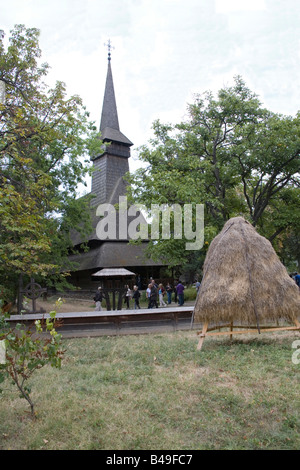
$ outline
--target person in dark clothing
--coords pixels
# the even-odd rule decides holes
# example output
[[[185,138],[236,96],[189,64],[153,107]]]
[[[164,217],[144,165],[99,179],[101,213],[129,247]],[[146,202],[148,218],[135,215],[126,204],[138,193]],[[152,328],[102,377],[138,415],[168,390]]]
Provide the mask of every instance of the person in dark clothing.
[[[295,273],[294,279],[299,288],[300,288],[300,277],[299,273]]]
[[[158,293],[157,288],[155,284],[156,283],[152,283],[150,297],[150,308],[153,308],[154,304],[155,305],[157,309],[158,307],[157,299]]]
[[[169,282],[166,287],[167,296],[168,304],[171,304],[172,299],[172,295],[173,289],[170,285]]]
[[[129,303],[132,296],[131,289],[130,291],[129,285],[126,285],[126,290],[127,288],[124,298],[124,304],[125,302],[128,310],[130,307],[130,303]]]
[[[95,310],[97,311],[101,311],[102,309],[101,303],[103,299],[102,287],[98,287],[98,289],[94,297],[95,305]]]
[[[178,305],[181,306],[184,304],[184,287],[180,281],[179,281],[176,287],[178,298]]]
[[[133,289],[133,296],[132,296],[134,300],[134,309],[140,309],[139,298],[140,300],[140,293],[138,289],[138,286],[135,285]]]

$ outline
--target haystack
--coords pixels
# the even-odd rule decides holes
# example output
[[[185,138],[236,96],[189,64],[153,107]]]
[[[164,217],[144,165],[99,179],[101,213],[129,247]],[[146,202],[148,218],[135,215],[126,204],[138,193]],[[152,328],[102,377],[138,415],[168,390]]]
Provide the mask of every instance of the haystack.
[[[214,238],[208,250],[203,270],[203,277],[196,303],[194,313],[194,322],[199,323],[219,325],[230,324],[247,326],[255,325],[259,333],[262,325],[271,322],[278,324],[281,319],[299,325],[296,320],[300,314],[300,291],[294,280],[290,278],[284,266],[280,261],[271,244],[267,239],[259,235],[253,226],[240,216],[228,221],[219,235]]]

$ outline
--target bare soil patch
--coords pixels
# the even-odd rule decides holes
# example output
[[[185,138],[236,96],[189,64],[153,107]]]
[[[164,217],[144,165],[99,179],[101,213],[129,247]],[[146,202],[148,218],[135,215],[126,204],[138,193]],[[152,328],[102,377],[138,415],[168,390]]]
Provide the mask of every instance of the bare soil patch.
[[[42,308],[47,314],[51,311],[55,310],[60,313],[73,312],[84,312],[93,311],[95,308],[93,300],[81,300],[63,299],[62,305],[57,309],[55,305],[56,298],[51,298],[46,301],[39,299],[37,303],[37,309]]]

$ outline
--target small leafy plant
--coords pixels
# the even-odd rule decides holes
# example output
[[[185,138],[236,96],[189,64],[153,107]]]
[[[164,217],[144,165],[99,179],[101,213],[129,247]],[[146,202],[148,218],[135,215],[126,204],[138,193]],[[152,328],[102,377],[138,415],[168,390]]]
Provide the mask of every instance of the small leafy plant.
[[[20,396],[26,399],[30,406],[31,412],[31,416],[35,418],[35,406],[31,397],[31,389],[27,382],[35,372],[48,364],[56,368],[60,368],[64,352],[61,347],[61,335],[57,333],[55,328],[60,325],[56,318],[56,311],[51,311],[48,319],[35,321],[34,328],[30,328],[24,329],[21,324],[17,324],[15,328],[10,328],[3,318],[0,317],[0,341],[4,342],[5,358],[0,364],[0,393],[2,392],[1,385],[7,378],[11,378],[13,382],[17,387],[20,392]]]

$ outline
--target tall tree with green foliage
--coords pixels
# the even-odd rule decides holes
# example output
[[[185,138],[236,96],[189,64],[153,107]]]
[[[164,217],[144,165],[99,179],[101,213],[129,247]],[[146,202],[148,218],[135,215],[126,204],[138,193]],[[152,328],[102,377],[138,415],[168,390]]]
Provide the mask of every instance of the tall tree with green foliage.
[[[235,135],[231,153],[231,158],[241,179],[244,197],[247,205],[247,210],[251,221],[254,226],[261,226],[266,210],[277,201],[281,200],[282,206],[280,217],[276,217],[277,221],[281,226],[282,231],[288,225],[295,222],[294,218],[289,209],[289,204],[283,204],[288,200],[292,204],[294,189],[300,187],[300,113],[295,117],[285,116],[268,112],[264,120],[256,124],[251,123],[245,126]],[[277,225],[271,237],[273,239],[279,233]]]
[[[280,203],[282,209],[288,199],[293,199],[299,186],[300,154],[300,129],[299,114],[294,118],[275,114],[262,107],[257,95],[248,88],[241,77],[235,77],[233,86],[221,88],[216,97],[210,92],[195,96],[195,101],[188,106],[188,118],[185,122],[175,125],[163,124],[158,121],[154,122],[154,137],[150,142],[150,146],[142,146],[139,156],[145,164],[131,176],[131,197],[136,202],[143,203],[149,210],[152,203],[176,204],[205,204],[205,239],[208,243],[220,230],[229,218],[238,215],[243,215],[263,233],[272,240],[280,233],[295,224],[295,217],[299,217],[299,212],[276,212],[276,222],[270,215]],[[195,260],[199,258],[199,265],[203,262],[206,246],[204,246],[200,254],[186,252],[183,244],[175,240],[162,240],[148,245],[151,255],[164,255],[172,260],[172,264],[195,264]]]
[[[88,156],[100,148],[101,142],[80,97],[76,96],[67,97],[65,84],[58,81],[52,90],[44,81],[50,66],[41,62],[41,51],[39,45],[39,30],[18,25],[11,32],[8,48],[0,40],[0,81],[5,84],[5,95],[0,104],[0,220],[0,282],[3,296],[10,286],[15,286],[17,276],[23,273],[29,276],[45,276],[60,272],[62,266],[66,261],[70,240],[68,236],[70,228],[86,231],[90,228],[89,214],[86,208],[87,198],[78,199],[76,192],[79,183],[85,183],[85,178],[89,171]]]

